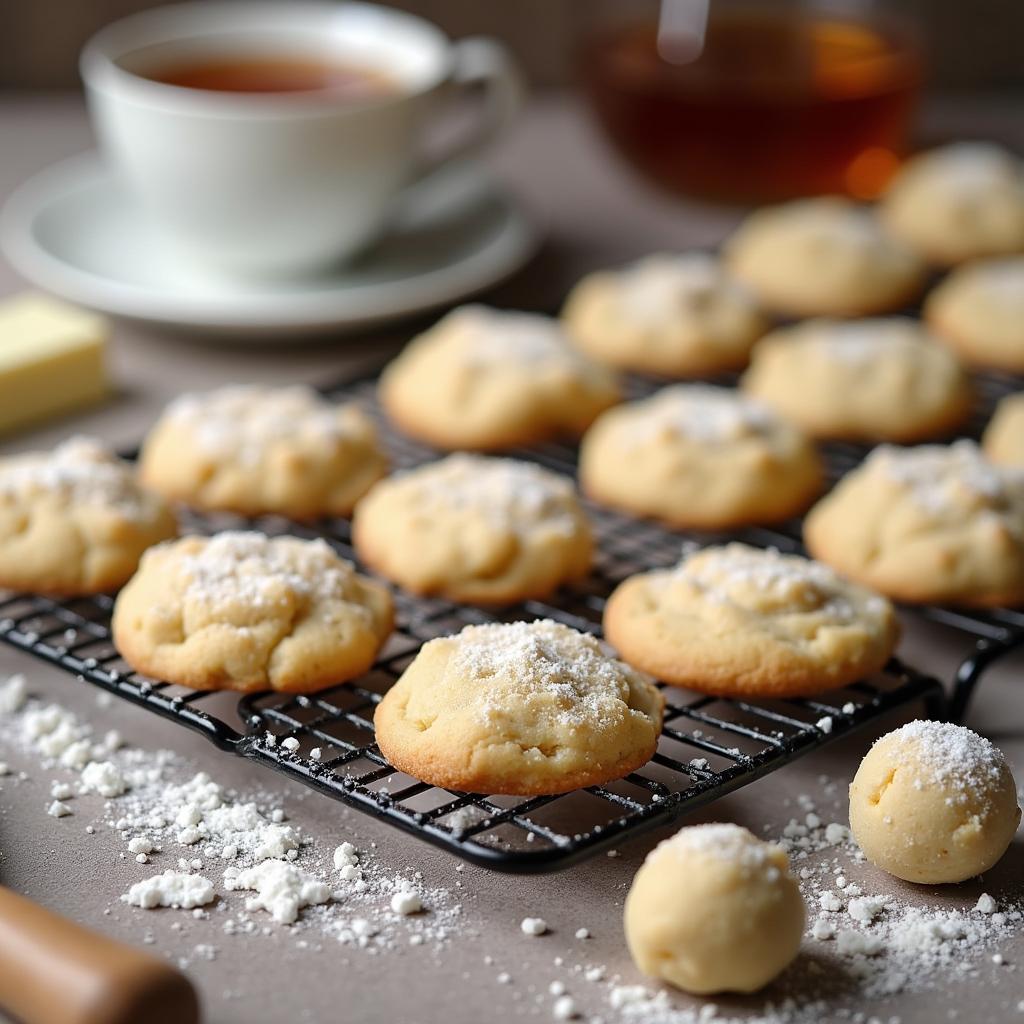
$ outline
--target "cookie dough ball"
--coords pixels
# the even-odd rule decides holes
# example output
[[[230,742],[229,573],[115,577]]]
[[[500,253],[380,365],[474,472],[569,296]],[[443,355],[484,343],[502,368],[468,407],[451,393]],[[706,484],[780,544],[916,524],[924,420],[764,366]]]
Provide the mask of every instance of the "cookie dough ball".
[[[745,366],[752,346],[768,325],[747,290],[723,271],[717,259],[701,253],[652,255],[622,270],[593,273],[582,280],[571,292],[562,316],[566,329],[579,348],[598,361],[625,370],[671,377],[698,377],[739,369]]]
[[[982,606],[1024,603],[1024,470],[997,467],[986,460],[975,443],[961,440],[950,446],[923,446],[902,449],[884,446],[875,449],[863,464],[843,478],[834,490],[815,506],[805,519],[804,540],[811,554],[848,577],[900,601],[912,603],[947,603]]]
[[[987,739],[966,728],[948,723],[922,720],[910,723],[880,738],[864,758],[850,787],[850,820],[852,832],[868,860],[889,873],[907,881],[928,884],[960,882],[987,871],[1003,856],[1014,836],[1021,817],[1014,780],[1003,754]]]
[[[169,405],[146,439],[140,457],[140,476],[148,486],[169,498],[201,509],[230,511],[243,515],[278,514],[300,520],[350,513],[357,499],[386,472],[386,459],[378,444],[374,425],[355,405],[335,406],[307,387],[228,386],[211,392],[183,395]]]
[[[969,380],[955,358],[916,322],[904,317],[856,321],[814,320],[772,332],[755,346],[752,363],[742,382],[743,391],[769,405],[813,437],[865,442],[890,441],[911,442],[948,434],[965,421],[971,410],[972,392]]]
[[[983,449],[986,455],[993,463],[1024,468],[1024,391],[1003,398],[998,404],[994,414],[984,433],[983,440]]]
[[[472,305],[458,308],[413,341],[382,373],[378,395],[387,414],[402,431],[437,448],[489,451],[528,445],[560,437],[578,437],[601,412],[621,399],[617,383],[610,370],[591,362],[571,346],[557,321],[544,316]]]
[[[627,945],[640,971],[694,994],[757,991],[774,979],[795,957],[800,947],[805,919],[804,903],[783,848],[758,839],[747,830],[732,824],[709,824],[686,827],[651,851],[635,877],[625,904],[624,921]]]
[[[456,601],[490,604],[505,604],[547,596],[563,583],[580,578],[589,571],[593,546],[588,522],[569,479],[530,463],[479,455],[457,454],[379,482],[357,507],[353,523],[353,538],[360,561],[415,594],[443,596]]]
[[[953,272],[929,295],[924,308],[924,315],[930,327],[959,357],[970,365],[1016,373],[1024,373],[1024,257],[974,262]]]
[[[133,468],[95,439],[76,436],[48,452],[27,453],[0,460],[0,588],[57,595],[85,595],[116,589],[132,575],[144,550],[176,534],[178,524],[165,500],[139,486]]]
[[[676,385],[660,390],[653,397],[616,408],[602,415],[583,439],[580,456],[580,478],[583,491],[598,502],[629,513],[655,518],[673,527],[714,529],[784,520],[802,511],[822,487],[822,469],[819,456],[803,434],[762,404],[729,389],[700,385]]]
[[[665,701],[648,677],[605,655],[597,639],[550,620],[467,626],[459,634],[428,641],[378,706],[374,720],[378,745],[393,766],[417,779],[443,788],[491,794],[532,795],[555,794],[620,778],[645,764],[656,750]]]
[[[391,597],[384,586],[356,574],[351,563],[340,558],[323,539],[311,541],[246,532],[224,532],[211,538],[191,536],[152,548],[115,603],[112,626],[115,647],[134,669],[150,677],[201,690],[312,692],[359,676],[369,668],[390,633],[393,620]]]
[[[801,557],[734,543],[692,552],[674,569],[653,571],[630,577],[613,592],[606,606],[604,621],[606,638],[630,664],[672,684],[710,694],[735,697],[782,697],[810,695],[853,682],[882,668],[895,648],[899,631],[893,608],[886,599],[840,578],[831,568]]]
[[[748,286],[763,306],[783,316],[855,316],[893,311],[910,302],[922,288],[926,267],[908,248],[887,235],[871,212],[845,199],[820,198],[797,201],[753,212],[726,245],[726,264],[738,279]]]
[[[976,142],[962,142],[926,152],[908,161],[891,183],[880,205],[880,217],[890,233],[931,263],[948,267],[974,258],[1024,252],[1024,165],[1000,146]]]

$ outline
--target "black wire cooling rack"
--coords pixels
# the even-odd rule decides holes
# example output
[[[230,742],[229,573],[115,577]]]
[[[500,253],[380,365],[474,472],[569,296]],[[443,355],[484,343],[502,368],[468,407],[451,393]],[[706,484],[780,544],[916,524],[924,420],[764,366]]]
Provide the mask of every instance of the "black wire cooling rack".
[[[426,641],[474,623],[546,617],[598,634],[605,597],[628,574],[677,563],[684,539],[715,543],[726,536],[684,534],[588,505],[597,541],[596,566],[587,581],[552,598],[494,611],[396,593],[397,628],[373,670],[361,680],[309,696],[264,693],[239,699],[228,694],[196,692],[134,673],[113,648],[109,626],[113,600],[109,595],[61,601],[28,595],[0,596],[0,639],[123,698],[206,735],[217,746],[272,767],[305,784],[473,862],[512,873],[560,869],[651,827],[665,824],[902,705],[919,702],[932,718],[962,711],[979,676],[993,659],[1024,641],[1024,614],[1000,611],[973,614],[929,607],[923,613],[970,636],[976,647],[961,667],[951,709],[940,683],[893,659],[879,675],[814,699],[746,701],[699,697],[669,688],[663,734],[655,757],[643,768],[613,783],[552,797],[516,798],[451,792],[422,783],[391,768],[375,746],[372,719],[376,704]],[[343,557],[353,558],[348,521],[334,518],[309,527],[273,517],[247,521],[231,515],[189,515],[183,526],[194,533],[243,528],[327,539]],[[329,389],[332,399],[358,399],[377,421],[395,468],[410,467],[436,457],[435,452],[391,431],[375,404],[373,378]],[[730,538],[791,551],[800,549],[798,521],[776,529],[750,529],[729,533]],[[510,454],[574,475],[575,449],[551,444]],[[863,458],[864,448],[829,444],[825,456],[835,477]],[[985,408],[1014,383],[985,378]],[[629,386],[634,397],[653,390],[656,383],[634,379]]]

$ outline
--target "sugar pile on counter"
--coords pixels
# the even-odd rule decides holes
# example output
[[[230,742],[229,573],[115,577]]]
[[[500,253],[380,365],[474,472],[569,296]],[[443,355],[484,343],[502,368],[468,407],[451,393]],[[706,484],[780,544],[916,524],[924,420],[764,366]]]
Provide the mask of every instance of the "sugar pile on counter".
[[[103,797],[102,820],[123,841],[127,854],[151,871],[119,897],[125,904],[143,909],[166,907],[206,914],[201,908],[211,906],[219,913],[221,930],[228,935],[267,931],[267,923],[319,929],[327,937],[374,952],[401,945],[445,944],[456,925],[463,931],[462,908],[453,889],[426,886],[419,872],[409,875],[390,872],[349,841],[330,850],[286,821],[286,813],[266,794],[240,794],[224,787],[204,772],[190,773],[185,761],[170,751],[150,751],[124,746],[116,733],[96,739],[92,727],[63,707],[30,699],[22,675],[0,682],[0,738],[38,757],[40,767],[63,776],[51,780],[49,814],[74,821],[81,813],[66,802],[83,793]],[[91,823],[85,830],[94,835],[98,829]]]

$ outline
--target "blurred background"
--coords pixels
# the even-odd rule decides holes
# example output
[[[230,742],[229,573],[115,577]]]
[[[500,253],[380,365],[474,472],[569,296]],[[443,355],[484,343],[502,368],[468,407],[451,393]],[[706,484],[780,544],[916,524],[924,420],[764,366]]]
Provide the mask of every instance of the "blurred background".
[[[1018,0],[890,0],[884,3],[828,3],[835,11],[881,11],[907,17],[917,26],[928,61],[928,89],[942,93],[968,93],[1015,89],[1024,94],[1024,4]],[[517,0],[500,3],[470,0],[399,0],[389,5],[404,8],[436,22],[452,36],[482,33],[497,35],[513,49],[533,84],[539,87],[563,86],[574,79],[574,56],[580,43],[594,27],[625,16],[639,18],[656,10],[656,0]],[[86,39],[105,23],[137,10],[158,5],[156,0],[1,0],[0,5],[0,89],[62,89],[77,86],[76,57]]]

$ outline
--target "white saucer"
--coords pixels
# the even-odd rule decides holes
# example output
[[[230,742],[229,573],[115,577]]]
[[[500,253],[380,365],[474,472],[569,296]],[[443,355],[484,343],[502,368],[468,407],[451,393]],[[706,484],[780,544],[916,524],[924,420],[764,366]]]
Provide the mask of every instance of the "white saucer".
[[[500,281],[520,267],[534,252],[538,235],[520,211],[478,168],[466,165],[425,184],[411,195],[387,235],[356,262],[312,278],[242,285],[188,271],[187,261],[175,259],[148,234],[129,201],[93,152],[65,161],[38,174],[12,194],[0,220],[0,242],[11,263],[30,281],[62,297],[101,311],[159,325],[200,330],[244,341],[285,334],[351,331],[450,304]]]

